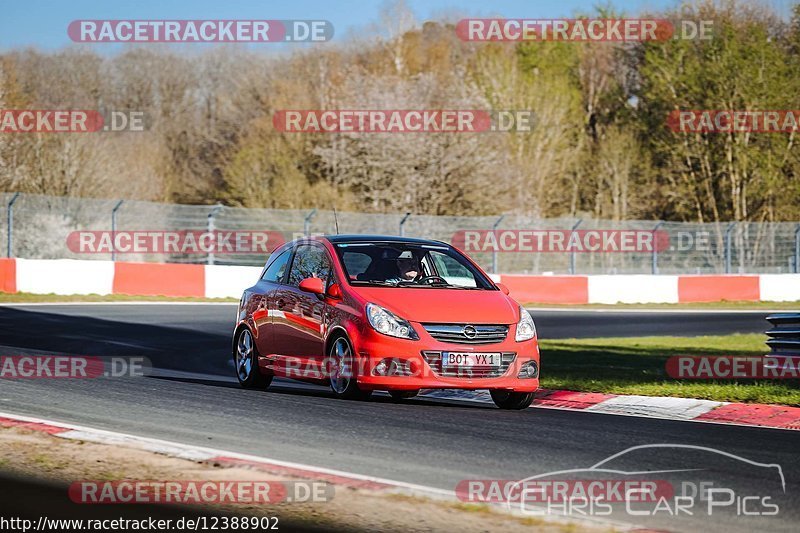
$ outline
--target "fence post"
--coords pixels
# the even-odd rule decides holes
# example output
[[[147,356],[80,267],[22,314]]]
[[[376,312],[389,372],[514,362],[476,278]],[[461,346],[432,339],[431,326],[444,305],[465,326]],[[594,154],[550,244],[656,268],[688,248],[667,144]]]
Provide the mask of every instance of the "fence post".
[[[117,212],[124,202],[124,200],[119,200],[117,204],[114,207],[111,212],[111,229],[112,243],[111,260],[114,261],[116,260],[116,243],[115,236],[116,238],[117,220]]]
[[[312,219],[315,215],[317,211],[316,207],[315,209],[308,213],[304,219],[304,237],[308,237],[310,233],[310,223]]]
[[[224,205],[218,204],[212,208],[207,217],[207,232],[211,234],[215,231],[215,218],[217,214],[221,209]],[[207,253],[207,265],[215,265],[215,255],[213,251]],[[216,238],[214,238],[212,242],[213,242],[212,247],[216,245]]]
[[[498,252],[497,250],[497,246],[495,246],[492,253],[492,273],[497,274],[498,265],[497,264],[498,257],[497,256]],[[492,227],[492,231],[495,232],[497,228],[502,221],[506,215],[501,215],[495,222]],[[493,236],[496,237],[496,235]]]
[[[794,262],[794,273],[800,273],[800,224],[798,224],[795,231],[795,239]]]
[[[411,213],[407,212],[400,222],[399,225],[399,234],[401,237],[405,235],[404,228],[404,226],[408,218],[410,217]]]
[[[19,192],[16,192],[11,199],[7,205],[7,257],[12,257],[13,221],[13,206],[20,194]]]
[[[573,275],[576,273],[576,252],[574,248],[570,254],[570,258],[569,273]],[[571,232],[574,232],[579,226],[582,222],[582,219],[579,219],[576,224],[572,227]],[[570,238],[572,236],[570,233]]]
[[[666,221],[659,221],[653,230],[653,240],[652,263],[652,269],[651,271],[653,275],[658,275],[658,248],[656,234],[660,227],[664,225]]]
[[[732,252],[731,233],[733,229],[736,225],[736,222],[731,222],[726,229],[725,234],[725,273],[729,275],[732,267]]]

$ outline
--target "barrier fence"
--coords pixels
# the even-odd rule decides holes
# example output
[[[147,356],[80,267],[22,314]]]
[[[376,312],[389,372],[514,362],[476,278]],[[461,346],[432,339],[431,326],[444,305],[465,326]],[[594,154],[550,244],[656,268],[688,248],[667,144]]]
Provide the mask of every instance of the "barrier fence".
[[[6,257],[49,260],[59,258],[229,265],[263,265],[268,252],[250,253],[88,253],[75,247],[76,232],[196,232],[269,232],[271,246],[303,235],[336,232],[337,221],[339,233],[402,235],[444,241],[461,247],[489,272],[512,274],[696,274],[753,273],[772,274],[800,272],[800,223],[684,223],[640,220],[620,221],[566,218],[543,219],[514,214],[491,216],[446,216],[337,212],[336,222],[332,211],[243,208],[215,205],[185,205],[123,200],[108,200],[11,193],[0,193],[0,248]]]

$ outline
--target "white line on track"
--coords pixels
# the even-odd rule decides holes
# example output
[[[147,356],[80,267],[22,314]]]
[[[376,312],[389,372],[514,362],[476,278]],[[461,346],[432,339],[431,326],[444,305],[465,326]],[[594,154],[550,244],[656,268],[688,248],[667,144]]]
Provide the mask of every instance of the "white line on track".
[[[370,481],[448,497],[456,495],[454,491],[365,475],[347,472],[305,464],[278,460],[219,449],[193,445],[153,438],[94,428],[75,424],[4,412],[0,412],[0,417],[8,418],[58,427],[77,432],[82,440],[90,439],[96,442],[126,445],[163,453],[163,450],[180,451],[192,456],[219,457],[227,457],[249,461],[273,464],[279,466],[365,481]]]

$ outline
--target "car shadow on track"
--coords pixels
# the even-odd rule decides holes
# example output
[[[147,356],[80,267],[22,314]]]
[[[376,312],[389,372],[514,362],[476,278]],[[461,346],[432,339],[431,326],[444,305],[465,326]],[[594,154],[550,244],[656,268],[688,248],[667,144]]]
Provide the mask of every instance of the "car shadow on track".
[[[20,355],[18,351],[67,354],[87,356],[143,356],[148,358],[154,367],[205,373],[225,373],[230,356],[230,336],[211,333],[195,329],[188,329],[159,325],[126,322],[92,317],[37,311],[0,306],[0,355]]]
[[[301,383],[295,383],[283,381],[273,384],[266,390],[244,390],[236,383],[222,377],[218,380],[211,378],[191,378],[156,376],[151,376],[151,379],[155,379],[203,385],[204,386],[239,390],[243,393],[261,395],[265,398],[273,394],[289,396],[304,396],[314,398],[323,398],[338,402],[343,402],[354,405],[383,404],[388,404],[400,407],[404,406],[425,407],[453,407],[467,409],[496,409],[493,405],[476,402],[457,400],[449,400],[422,396],[400,401],[396,401],[384,393],[376,393],[366,402],[338,399],[327,387]]]

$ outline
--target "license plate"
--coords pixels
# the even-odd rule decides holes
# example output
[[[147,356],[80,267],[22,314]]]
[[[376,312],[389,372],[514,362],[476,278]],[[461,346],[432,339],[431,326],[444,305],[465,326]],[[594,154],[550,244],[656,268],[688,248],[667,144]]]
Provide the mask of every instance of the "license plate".
[[[454,352],[442,352],[442,368],[486,367],[499,367],[501,362],[501,353]]]

